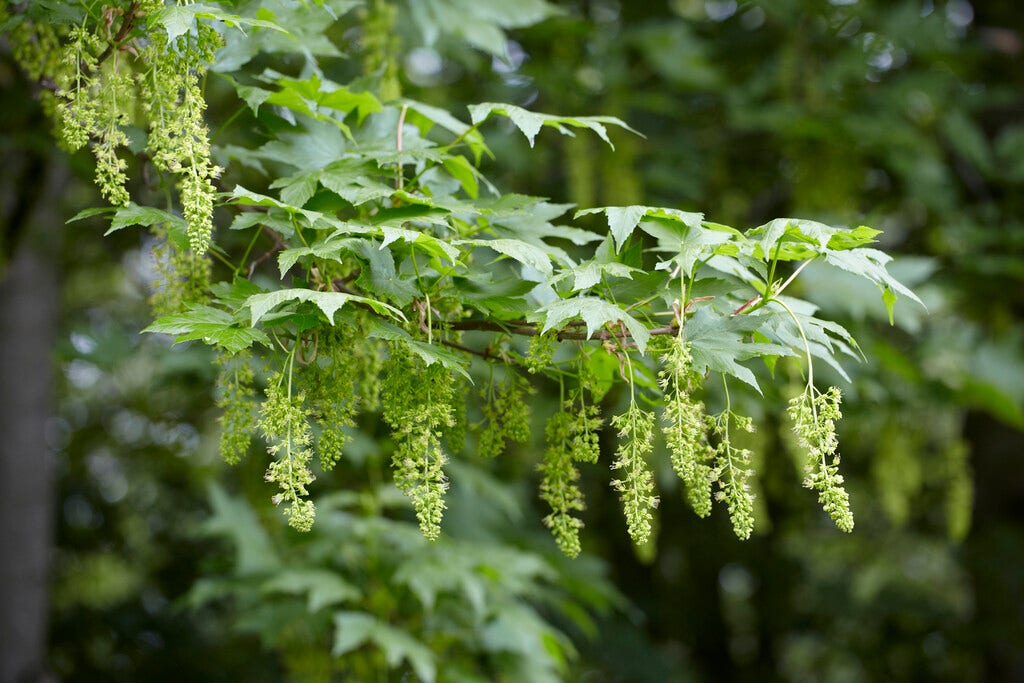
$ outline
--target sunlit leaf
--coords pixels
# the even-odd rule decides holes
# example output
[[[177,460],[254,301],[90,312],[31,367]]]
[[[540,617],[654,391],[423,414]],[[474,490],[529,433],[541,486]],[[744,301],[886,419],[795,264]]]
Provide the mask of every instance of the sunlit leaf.
[[[277,306],[289,302],[311,302],[321,310],[329,322],[333,323],[335,313],[350,302],[367,306],[379,314],[405,321],[405,316],[401,311],[388,304],[370,298],[344,293],[295,288],[297,289],[284,289],[251,296],[246,302],[251,311],[251,325],[255,325]]]

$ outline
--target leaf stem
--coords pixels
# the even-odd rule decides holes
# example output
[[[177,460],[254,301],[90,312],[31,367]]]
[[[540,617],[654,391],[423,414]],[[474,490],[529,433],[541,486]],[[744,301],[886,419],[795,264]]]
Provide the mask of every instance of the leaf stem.
[[[793,320],[804,344],[808,367],[808,373],[807,387],[808,399],[811,405],[812,414],[816,424],[818,420],[816,406],[814,399],[814,386],[813,361],[808,340],[799,320],[789,306],[780,300],[776,299],[771,300],[780,305],[790,316]]]
[[[402,105],[398,120],[396,134],[396,150],[398,153],[396,160],[396,174],[394,182],[396,191],[402,189],[402,171],[403,167],[401,159],[401,153],[403,149],[403,131],[408,105]]]
[[[244,267],[247,260],[259,237],[262,233],[262,230],[256,230],[245,251],[238,265],[235,269],[233,274],[233,278],[236,278]]]

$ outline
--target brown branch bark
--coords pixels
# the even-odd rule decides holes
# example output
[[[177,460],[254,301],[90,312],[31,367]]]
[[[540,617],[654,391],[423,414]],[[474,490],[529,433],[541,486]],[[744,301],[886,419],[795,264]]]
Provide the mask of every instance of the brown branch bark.
[[[531,326],[485,320],[470,320],[446,323],[439,321],[438,326],[446,329],[464,331],[491,331],[524,336],[536,336],[540,333],[536,326]],[[554,336],[559,340],[607,340],[616,339],[625,340],[631,336],[627,333],[616,332],[606,329],[599,330],[592,335],[582,332],[562,329]],[[649,333],[656,336],[661,335],[675,334],[679,331],[676,324],[649,329]],[[578,327],[584,325],[584,321],[570,321],[568,327]]]
[[[138,17],[139,1],[134,1],[124,10],[121,24],[116,34],[108,42],[107,46],[103,52],[97,57],[97,65],[102,64],[112,54],[115,49],[119,48],[121,43],[128,37],[135,26],[135,21]]]

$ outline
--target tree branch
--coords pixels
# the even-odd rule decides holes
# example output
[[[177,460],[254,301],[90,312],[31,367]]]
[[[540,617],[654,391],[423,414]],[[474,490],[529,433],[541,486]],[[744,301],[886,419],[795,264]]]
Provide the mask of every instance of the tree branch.
[[[250,263],[247,277],[251,278],[254,271],[260,264],[282,250],[285,246],[283,241],[279,234],[269,229],[265,226],[260,226],[262,231],[270,236],[275,240],[275,244],[266,252],[261,255]]]
[[[526,336],[536,336],[540,334],[538,327],[522,325],[517,320],[506,323],[487,320],[468,320],[451,322],[439,322],[438,326],[446,329],[464,331],[489,331]],[[628,333],[616,332],[606,329],[601,329],[592,335],[582,332],[563,329],[554,335],[559,341],[568,340],[606,340],[617,339],[624,340],[631,337]],[[669,335],[678,333],[678,325],[672,324],[648,330],[651,335]],[[567,326],[572,327],[578,327],[584,325],[584,321],[570,321]]]
[[[123,41],[128,37],[135,26],[135,21],[138,16],[138,12],[139,4],[138,0],[133,0],[126,10],[124,10],[121,24],[116,34],[109,40],[106,48],[97,58],[97,65],[102,64]],[[112,24],[112,15],[110,20]]]

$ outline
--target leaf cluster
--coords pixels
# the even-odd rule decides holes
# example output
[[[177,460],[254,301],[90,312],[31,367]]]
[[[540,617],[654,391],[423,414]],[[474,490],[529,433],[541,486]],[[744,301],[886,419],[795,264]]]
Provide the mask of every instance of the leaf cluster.
[[[200,341],[228,354],[251,353],[269,366],[259,423],[274,459],[269,470],[295,528],[309,529],[313,511],[307,497],[314,444],[326,469],[343,457],[346,427],[380,395],[382,414],[392,431],[394,483],[410,498],[425,536],[438,537],[448,485],[445,465],[461,446],[466,411],[453,378],[471,382],[483,367],[503,366],[507,383],[496,391],[488,385],[478,446],[483,455],[494,455],[529,435],[525,370],[539,381],[580,386],[569,413],[549,425],[541,494],[554,508],[549,520],[564,551],[575,553],[576,462],[596,461],[601,398],[617,385],[629,387],[629,408],[610,419],[619,436],[613,485],[622,498],[630,533],[639,544],[649,539],[657,496],[649,462],[657,416],[639,400],[664,410],[664,428],[674,468],[686,484],[696,512],[707,515],[714,481],[740,537],[748,537],[753,524],[750,453],[731,443],[729,429],[752,426],[728,407],[717,416],[705,416],[698,388],[711,373],[759,392],[781,358],[804,358],[808,376],[805,400],[793,409],[801,441],[820,465],[807,479],[842,529],[852,528],[841,478],[824,432],[835,421],[812,380],[816,359],[844,374],[841,360],[860,357],[850,332],[792,294],[790,287],[809,263],[817,261],[877,285],[891,321],[897,296],[920,301],[886,270],[891,257],[871,246],[879,231],[783,217],[746,231],[707,220],[699,211],[641,205],[572,208],[543,197],[504,193],[484,174],[495,122],[507,122],[532,146],[542,133],[592,133],[605,143],[636,132],[617,117],[546,114],[495,101],[468,106],[468,118],[395,94],[393,82],[376,92],[363,81],[333,82],[316,59],[330,49],[311,49],[302,76],[248,68],[254,54],[234,53],[238,29],[254,30],[250,50],[289,54],[288,33],[255,4],[236,15],[217,5],[166,5],[152,0],[112,19],[83,15],[68,27],[57,81],[59,110],[66,142],[95,148],[100,187],[115,206],[110,231],[133,225],[155,226],[166,234],[166,244],[200,257],[209,250],[223,267],[208,292],[179,297],[146,331],[176,335],[175,342]],[[177,175],[178,199],[164,208],[133,204],[124,187],[126,163],[116,155],[137,99],[147,125],[146,146],[156,169]],[[239,99],[235,119],[262,133],[260,143],[210,145],[200,81],[211,67],[221,70]],[[235,461],[245,449],[245,389],[255,377],[224,384],[226,456]],[[385,62],[393,41],[378,38],[395,16],[379,8],[367,15],[374,53]],[[218,195],[214,159],[246,169],[245,181]],[[187,258],[166,270],[178,281],[208,271]],[[212,235],[215,204],[230,216],[222,235]],[[496,30],[517,24],[511,16],[495,20]],[[333,11],[322,5],[308,8],[312,16]],[[517,338],[532,338],[525,358]]]

